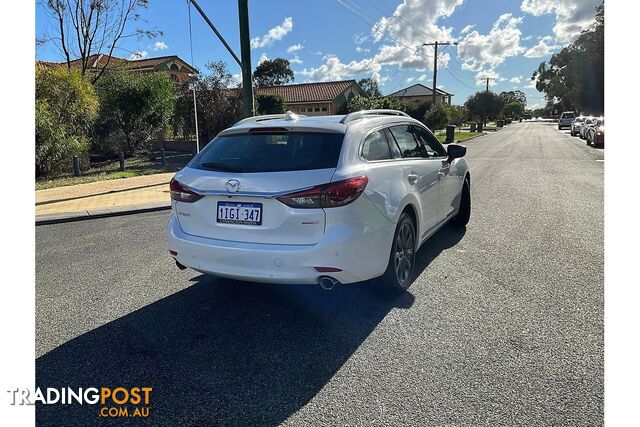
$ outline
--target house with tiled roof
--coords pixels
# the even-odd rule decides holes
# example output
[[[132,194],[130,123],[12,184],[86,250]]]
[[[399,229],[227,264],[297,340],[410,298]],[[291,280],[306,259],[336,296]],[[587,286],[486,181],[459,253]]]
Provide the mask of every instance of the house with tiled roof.
[[[326,115],[339,114],[348,101],[356,96],[368,96],[366,92],[359,86],[355,80],[344,80],[342,81],[336,81],[294,84],[275,86],[258,87],[254,89],[254,96],[269,94],[279,94],[285,101],[287,110],[297,113],[309,116]],[[240,89],[230,89],[230,91],[237,91]]]
[[[400,101],[409,103],[416,102],[432,102],[433,96],[433,89],[419,83],[418,83],[390,94],[386,96],[398,98]],[[436,88],[436,103],[439,104],[443,103],[451,105],[451,99],[454,94],[445,91],[439,88]]]
[[[136,59],[126,59],[104,54],[97,54],[87,57],[87,69],[93,72],[98,72],[108,63],[109,68],[120,69],[124,69],[136,72],[151,72],[155,71],[168,73],[173,80],[178,83],[184,83],[189,81],[189,74],[197,73],[195,68],[182,59],[175,55]],[[68,62],[53,62],[39,61],[38,64],[49,66],[66,66]],[[82,59],[77,59],[70,62],[71,67],[81,67]]]

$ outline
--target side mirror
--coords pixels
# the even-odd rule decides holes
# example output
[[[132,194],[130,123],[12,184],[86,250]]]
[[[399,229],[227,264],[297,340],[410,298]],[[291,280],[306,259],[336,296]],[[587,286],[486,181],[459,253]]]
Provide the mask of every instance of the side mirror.
[[[466,147],[462,145],[456,144],[451,144],[447,146],[447,154],[450,160],[463,157],[466,155]]]

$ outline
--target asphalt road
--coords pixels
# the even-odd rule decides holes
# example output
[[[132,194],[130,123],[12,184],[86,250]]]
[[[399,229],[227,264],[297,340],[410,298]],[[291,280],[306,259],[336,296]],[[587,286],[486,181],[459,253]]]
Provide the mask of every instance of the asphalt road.
[[[330,425],[401,425],[466,426],[485,425],[558,426],[603,424],[603,153],[545,123],[520,123],[466,143],[472,176],[473,211],[467,230],[442,229],[418,252],[420,275],[406,295],[390,301],[365,284],[344,286],[327,293],[316,286],[276,286],[216,280],[191,271],[178,271],[166,253],[163,230],[169,213],[163,212],[36,227],[36,374],[39,387],[152,386],[150,423],[158,425]],[[96,406],[53,405],[36,409],[40,425],[104,424]],[[124,421],[137,426],[143,421],[131,418]]]

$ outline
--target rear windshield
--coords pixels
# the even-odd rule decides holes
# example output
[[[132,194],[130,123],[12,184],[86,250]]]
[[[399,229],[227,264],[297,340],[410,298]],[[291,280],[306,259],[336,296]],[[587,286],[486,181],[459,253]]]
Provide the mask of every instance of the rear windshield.
[[[562,118],[574,118],[575,116],[575,114],[570,112],[571,113],[565,113],[567,112],[563,113],[562,114]]]
[[[285,132],[281,133],[263,133],[220,136],[215,138],[189,163],[189,167],[206,170],[237,172],[241,173],[294,171],[333,168],[337,165],[344,135],[328,133]]]

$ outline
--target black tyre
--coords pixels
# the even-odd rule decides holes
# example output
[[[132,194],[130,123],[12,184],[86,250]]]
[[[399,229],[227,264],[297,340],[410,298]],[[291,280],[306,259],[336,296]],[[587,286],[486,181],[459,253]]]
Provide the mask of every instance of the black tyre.
[[[404,292],[412,283],[414,279],[416,243],[416,227],[412,218],[407,213],[403,213],[400,218],[395,231],[387,268],[384,274],[378,278],[378,285],[385,293],[396,294]]]
[[[461,194],[460,206],[457,214],[452,218],[450,222],[452,225],[462,227],[467,225],[469,221],[470,217],[471,209],[471,204],[470,185],[469,180],[465,178]]]

